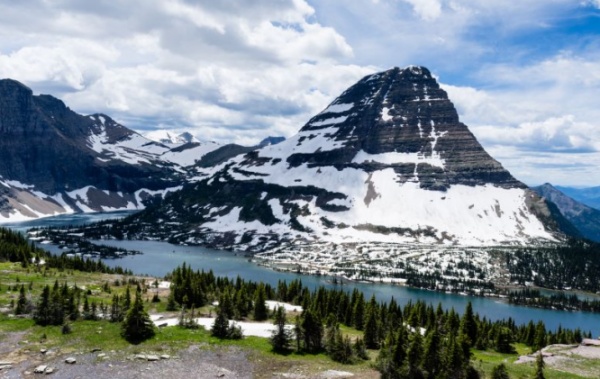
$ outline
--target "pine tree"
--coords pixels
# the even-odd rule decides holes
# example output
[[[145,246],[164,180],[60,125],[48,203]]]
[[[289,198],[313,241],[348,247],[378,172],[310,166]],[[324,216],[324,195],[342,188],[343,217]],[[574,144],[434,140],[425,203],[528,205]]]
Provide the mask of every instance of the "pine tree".
[[[128,284],[126,288],[125,297],[123,303],[123,309],[126,313],[128,311],[131,306],[131,299],[130,288]]]
[[[253,317],[255,321],[262,321],[268,319],[268,311],[266,305],[266,296],[264,284],[260,284],[257,289],[255,293],[254,302],[254,308]]]
[[[534,379],[545,379],[544,372],[545,362],[544,362],[542,353],[541,352],[537,354],[536,359],[536,371],[534,377]]]
[[[142,299],[141,291],[137,290],[134,301],[127,313],[123,321],[121,335],[129,342],[136,344],[153,337],[155,334],[154,326],[147,312],[145,311]]]
[[[28,303],[25,290],[24,285],[21,285],[20,290],[19,296],[15,310],[15,314],[18,315],[28,313]]]
[[[423,369],[428,373],[428,378],[433,378],[437,377],[439,370],[440,366],[440,362],[441,340],[438,331],[435,326],[428,334],[426,338],[425,345],[425,350],[423,358],[422,365]]]
[[[364,298],[362,292],[359,294],[355,304],[353,308],[352,315],[352,319],[354,327],[358,330],[363,330],[364,324],[364,319],[365,305]]]
[[[410,378],[414,378],[416,379],[424,377],[423,373],[420,367],[421,362],[423,358],[423,350],[422,337],[418,329],[412,334],[409,348],[407,353],[406,360],[406,365],[408,369],[408,374]]]
[[[468,341],[467,342],[472,348],[477,340],[477,323],[474,316],[471,302],[469,301],[466,307],[465,312],[461,320],[460,329],[461,333],[468,337]]]
[[[44,326],[51,324],[50,303],[50,288],[46,285],[43,289],[42,293],[36,307],[34,314],[34,319],[36,324]]]
[[[364,340],[367,348],[372,349],[378,349],[380,345],[379,335],[380,327],[378,307],[375,299],[374,294],[371,299],[367,308],[366,315],[366,320],[364,326]]]
[[[171,291],[168,297],[167,301],[166,310],[169,311],[173,311],[177,310],[177,306],[174,295],[174,291]]]
[[[544,323],[540,320],[537,324],[535,330],[535,334],[532,347],[532,351],[536,351],[540,350],[544,347],[546,346],[546,332]]]
[[[294,330],[295,337],[296,341],[296,351],[300,351],[302,347],[303,335],[302,325],[302,321],[301,317],[297,316],[295,321]]]
[[[511,337],[512,333],[509,328],[505,327],[499,327],[498,331],[497,331],[495,340],[494,342],[495,346],[495,350],[501,353],[506,353],[508,354],[516,352],[514,348],[511,344]]]
[[[499,365],[494,367],[493,371],[492,369],[492,374],[491,379],[510,379],[510,378],[505,365],[502,363]]]
[[[322,350],[323,326],[320,318],[317,313],[314,312],[310,309],[306,310],[301,324],[304,343],[304,349],[308,352],[312,353],[316,353]]]
[[[286,327],[286,318],[285,309],[282,307],[278,307],[274,315],[274,324],[276,327],[270,339],[270,342],[272,346],[274,351],[279,352],[284,352],[289,350],[290,344],[292,338],[291,333]]]
[[[211,329],[211,335],[218,338],[225,339],[228,337],[229,321],[225,313],[219,308],[217,315]]]

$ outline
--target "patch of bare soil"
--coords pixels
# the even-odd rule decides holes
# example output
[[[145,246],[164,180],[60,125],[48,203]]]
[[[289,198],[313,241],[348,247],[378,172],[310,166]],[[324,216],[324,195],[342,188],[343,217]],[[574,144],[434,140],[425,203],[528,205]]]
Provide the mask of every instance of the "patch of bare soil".
[[[0,371],[0,378],[5,379],[31,378],[47,376],[58,379],[92,379],[130,378],[143,379],[166,378],[170,379],[181,378],[189,379],[194,378],[252,378],[254,366],[247,358],[247,353],[238,348],[204,349],[197,346],[191,346],[174,357],[146,354],[124,356],[118,352],[97,352],[72,355],[68,356],[76,359],[76,363],[70,364],[64,361],[68,357],[57,352],[49,351],[44,354],[37,352],[29,354],[28,359],[21,362],[14,362],[13,367]],[[37,367],[45,366],[52,369],[52,373],[48,375],[34,373]]]

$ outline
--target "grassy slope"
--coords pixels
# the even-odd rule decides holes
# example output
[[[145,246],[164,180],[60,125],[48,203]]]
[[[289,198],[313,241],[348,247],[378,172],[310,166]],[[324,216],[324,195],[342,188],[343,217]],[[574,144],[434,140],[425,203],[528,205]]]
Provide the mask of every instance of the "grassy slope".
[[[42,348],[60,347],[62,353],[67,354],[71,352],[88,351],[95,348],[122,351],[124,355],[146,352],[164,353],[174,355],[180,350],[193,344],[206,346],[206,348],[233,345],[249,349],[250,355],[257,366],[257,375],[286,371],[295,367],[301,367],[303,372],[316,372],[330,369],[362,373],[366,377],[373,377],[374,373],[370,365],[376,357],[377,352],[370,351],[371,361],[352,365],[343,365],[333,362],[323,354],[315,355],[290,354],[285,356],[272,353],[270,344],[267,339],[256,337],[247,337],[240,341],[222,341],[212,337],[204,329],[190,330],[173,327],[157,329],[157,335],[152,339],[137,345],[130,345],[120,337],[120,325],[104,321],[77,321],[72,323],[73,334],[63,335],[59,326],[44,327],[36,326],[30,318],[10,318],[5,315],[0,315],[0,341],[10,332],[25,332],[19,345],[20,350],[36,351]],[[27,289],[30,282],[34,284],[30,293],[31,299],[35,302],[45,284],[53,285],[56,279],[61,284],[66,281],[70,285],[75,283],[80,287],[84,286],[93,292],[91,299],[109,304],[113,294],[124,292],[125,286],[114,286],[115,279],[124,279],[119,275],[93,274],[77,272],[60,272],[56,270],[37,272],[24,269],[18,264],[0,263],[0,307],[6,308],[12,299],[16,302],[19,291],[7,291],[7,287],[23,283]],[[512,378],[530,378],[534,371],[533,364],[513,365],[519,354],[501,354],[491,351],[474,351],[473,359],[476,366],[489,375],[493,367],[502,362],[506,364]],[[546,378],[582,378],[584,377],[546,368]],[[151,312],[164,312],[165,303],[164,298],[159,304],[146,303]],[[342,332],[352,337],[363,335],[360,331],[342,326]],[[517,345],[518,353],[525,354],[529,352],[527,346]],[[101,287],[107,281],[111,287],[111,293],[102,292]],[[600,362],[589,361],[581,363],[585,367],[598,366]],[[149,290],[146,297],[152,297],[153,291]]]

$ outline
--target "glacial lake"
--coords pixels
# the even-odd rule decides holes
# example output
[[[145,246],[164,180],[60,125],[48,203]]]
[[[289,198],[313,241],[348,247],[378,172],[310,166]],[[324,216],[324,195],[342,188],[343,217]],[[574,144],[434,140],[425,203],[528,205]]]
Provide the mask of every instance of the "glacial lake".
[[[211,270],[217,275],[234,278],[238,275],[246,280],[261,281],[276,286],[279,280],[289,281],[300,278],[303,284],[311,288],[322,286],[329,288],[341,288],[348,291],[358,288],[368,299],[374,294],[379,301],[388,301],[393,297],[400,305],[421,300],[436,306],[440,302],[444,308],[453,308],[461,314],[470,300],[475,311],[491,320],[512,318],[518,324],[524,324],[533,321],[543,320],[547,328],[554,330],[560,325],[569,328],[580,328],[586,332],[591,331],[594,338],[600,334],[600,314],[585,312],[570,312],[540,309],[511,305],[496,298],[474,297],[443,293],[387,284],[346,282],[342,285],[331,283],[332,277],[304,275],[277,271],[251,263],[244,254],[222,251],[195,246],[177,246],[165,242],[147,241],[124,241],[106,240],[97,242],[107,245],[141,251],[142,255],[127,256],[120,259],[108,259],[104,262],[111,267],[120,266],[131,270],[137,274],[145,274],[162,277],[184,262],[193,268],[206,271]],[[21,223],[0,224],[22,232],[32,227],[80,225],[110,218],[117,218],[126,216],[132,212],[112,212],[114,213],[65,215]],[[60,253],[59,247],[51,245],[41,245],[53,253]]]

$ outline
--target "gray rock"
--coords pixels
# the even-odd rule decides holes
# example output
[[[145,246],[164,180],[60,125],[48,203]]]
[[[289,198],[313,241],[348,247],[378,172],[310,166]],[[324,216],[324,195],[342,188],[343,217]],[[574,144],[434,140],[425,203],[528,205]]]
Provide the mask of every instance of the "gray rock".
[[[44,374],[49,375],[55,372],[55,368],[53,367],[48,367],[44,370]]]
[[[146,355],[142,354],[138,354],[133,357],[136,359],[143,360],[147,360],[147,359]]]
[[[75,364],[76,362],[76,358],[72,357],[69,357],[65,359],[65,363],[70,364]]]
[[[34,373],[44,373],[45,371],[48,367],[47,365],[39,365],[34,369]]]
[[[158,361],[160,359],[159,356],[155,355],[147,355],[146,358],[148,361]]]
[[[160,359],[166,360],[171,358],[170,355],[166,354],[164,354],[160,356]]]

